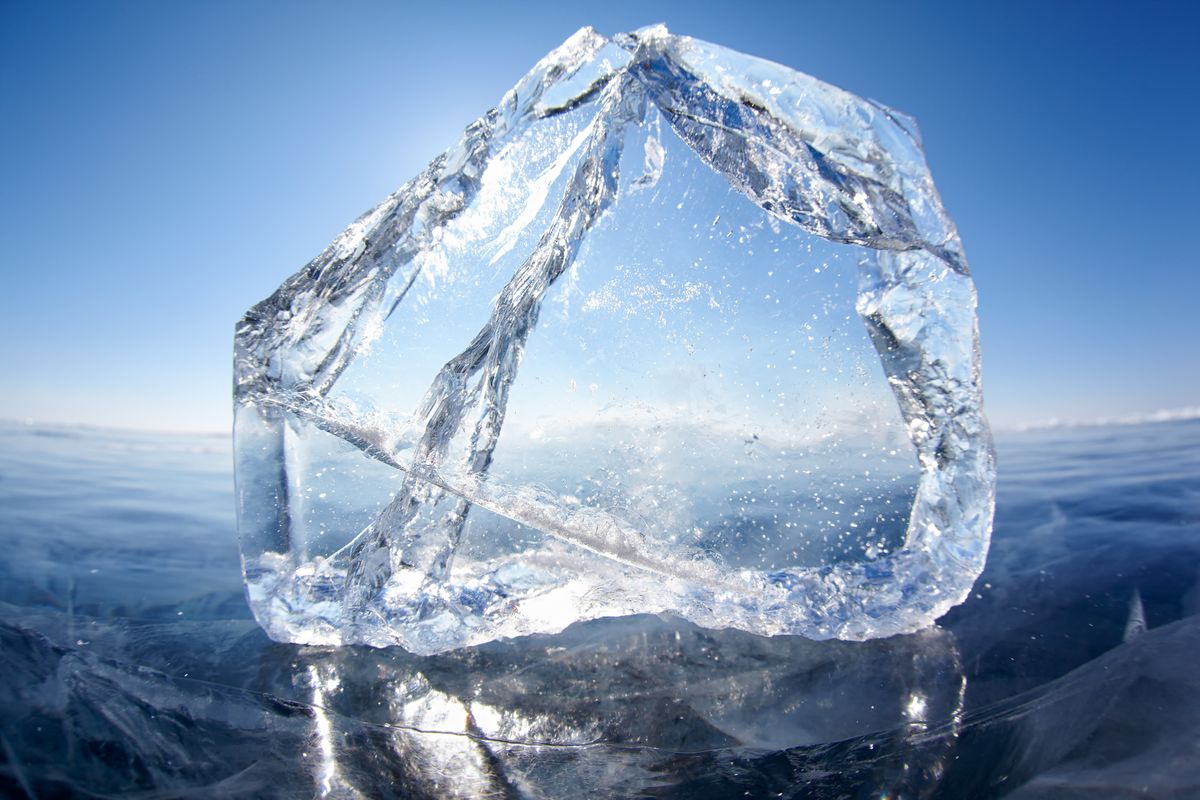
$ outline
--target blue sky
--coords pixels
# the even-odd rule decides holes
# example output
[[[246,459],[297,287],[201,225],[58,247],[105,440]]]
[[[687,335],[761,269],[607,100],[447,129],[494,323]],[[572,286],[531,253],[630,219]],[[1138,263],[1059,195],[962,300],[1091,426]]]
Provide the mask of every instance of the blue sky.
[[[235,320],[326,245],[346,224],[413,175],[504,93],[535,61],[585,23],[607,34],[659,21],[680,32],[775,60],[917,117],[942,197],[959,226],[979,289],[988,416],[1001,426],[1048,418],[1085,419],[1200,404],[1200,369],[1194,319],[1200,284],[1196,248],[1200,67],[1194,40],[1200,14],[1191,3],[699,3],[483,4],[148,2],[40,3],[6,0],[0,6],[0,233],[3,237],[0,336],[5,341],[0,418],[171,429],[220,430],[229,427],[231,341]]]

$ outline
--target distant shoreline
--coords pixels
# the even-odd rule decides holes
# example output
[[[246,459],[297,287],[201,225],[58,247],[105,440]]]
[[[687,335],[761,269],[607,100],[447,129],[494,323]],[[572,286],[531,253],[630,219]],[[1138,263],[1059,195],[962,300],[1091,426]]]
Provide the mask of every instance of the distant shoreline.
[[[161,429],[155,428],[138,428],[125,426],[82,423],[43,421],[24,419],[0,418],[0,427],[69,432],[87,432],[170,436],[210,438],[230,438],[232,431]]]
[[[1023,433],[1028,432],[1126,426],[1200,420],[1200,405],[1179,408],[1136,413],[1119,416],[1068,420],[1053,418],[1017,424],[993,424],[993,431],[998,434]],[[85,423],[42,421],[27,419],[0,418],[0,427],[46,430],[68,432],[85,432],[154,435],[227,439],[232,436],[232,431],[159,429]]]
[[[1046,430],[1061,430],[1081,428],[1114,427],[1171,422],[1190,421],[1200,419],[1200,405],[1173,409],[1167,409],[1150,412],[1142,412],[1114,417],[1101,417],[1083,420],[1065,420],[1053,418],[1031,422],[1008,425],[994,425],[993,430],[998,433],[1016,433]]]

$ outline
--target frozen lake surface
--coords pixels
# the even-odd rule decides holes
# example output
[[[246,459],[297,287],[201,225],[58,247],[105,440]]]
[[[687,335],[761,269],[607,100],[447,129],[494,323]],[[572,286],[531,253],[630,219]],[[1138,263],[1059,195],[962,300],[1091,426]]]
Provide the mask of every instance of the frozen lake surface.
[[[0,795],[16,797],[712,797],[1200,797],[1200,420],[1006,434],[998,435],[1000,481],[993,551],[970,600],[921,634],[859,644],[703,630],[676,619],[643,616],[576,624],[559,635],[529,637],[423,658],[392,649],[305,647],[272,643],[252,620],[243,597],[233,513],[231,458],[227,438],[2,425],[0,439]]]

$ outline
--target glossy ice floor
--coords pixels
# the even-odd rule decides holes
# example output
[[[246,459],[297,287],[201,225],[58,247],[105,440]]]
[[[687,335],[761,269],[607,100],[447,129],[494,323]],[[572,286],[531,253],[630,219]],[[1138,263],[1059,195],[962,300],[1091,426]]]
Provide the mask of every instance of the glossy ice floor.
[[[243,598],[234,525],[229,447],[224,437],[174,436],[5,425],[0,433],[0,795],[18,797],[714,797],[1190,797],[1200,790],[1200,421],[998,435],[1000,490],[992,557],[970,600],[923,634],[856,644],[702,630],[681,621],[645,616],[578,624],[559,635],[500,642],[430,658],[391,649],[301,647],[272,643],[251,620]]]

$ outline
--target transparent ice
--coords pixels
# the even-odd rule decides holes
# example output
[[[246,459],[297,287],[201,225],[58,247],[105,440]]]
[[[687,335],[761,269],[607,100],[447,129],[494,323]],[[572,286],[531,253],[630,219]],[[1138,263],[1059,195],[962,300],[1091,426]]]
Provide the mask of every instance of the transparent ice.
[[[235,342],[235,434],[239,525],[248,598],[257,618],[274,639],[301,643],[395,645],[424,655],[504,637],[558,631],[578,620],[639,613],[675,613],[708,627],[817,638],[868,639],[921,629],[964,598],[985,564],[996,479],[990,436],[982,411],[974,288],[954,225],[942,208],[911,119],[789,69],[658,28],[607,38],[585,28],[544,58],[446,154],[361,219],[240,321]]]

